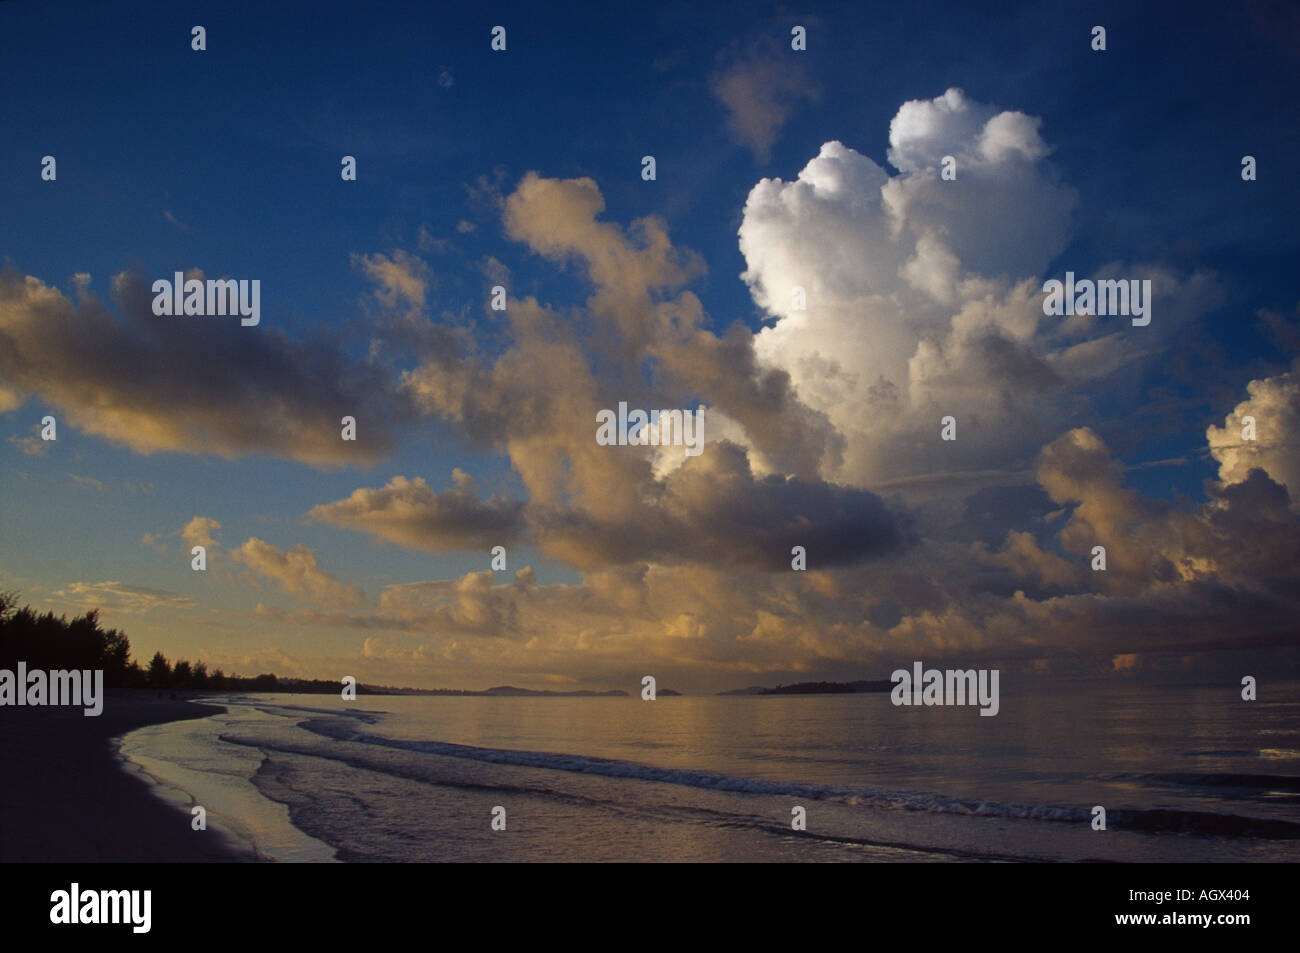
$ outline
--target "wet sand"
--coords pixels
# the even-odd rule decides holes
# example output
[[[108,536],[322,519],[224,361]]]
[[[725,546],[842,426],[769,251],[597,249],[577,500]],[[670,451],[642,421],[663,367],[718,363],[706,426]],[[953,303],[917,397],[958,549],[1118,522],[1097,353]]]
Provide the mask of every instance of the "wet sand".
[[[86,717],[80,708],[0,707],[0,862],[235,862],[255,859],[213,830],[192,831],[190,815],[154,796],[146,779],[125,770],[111,740],[143,726],[216,714],[224,709],[145,691],[108,692],[100,717]]]

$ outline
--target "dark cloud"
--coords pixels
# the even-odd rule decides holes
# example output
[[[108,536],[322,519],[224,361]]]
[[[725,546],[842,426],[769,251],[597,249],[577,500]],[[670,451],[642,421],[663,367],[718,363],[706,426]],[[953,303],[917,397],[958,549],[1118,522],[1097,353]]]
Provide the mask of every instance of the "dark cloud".
[[[398,411],[393,373],[377,364],[349,358],[337,344],[323,340],[296,340],[266,323],[244,328],[236,317],[154,316],[150,278],[130,273],[115,277],[112,296],[121,318],[81,287],[75,301],[35,278],[8,269],[0,274],[0,380],[4,388],[45,401],[74,427],[145,454],[160,451],[216,454],[231,458],[260,452],[321,466],[374,462],[391,449]],[[343,442],[340,421],[345,414],[357,417],[357,441]]]

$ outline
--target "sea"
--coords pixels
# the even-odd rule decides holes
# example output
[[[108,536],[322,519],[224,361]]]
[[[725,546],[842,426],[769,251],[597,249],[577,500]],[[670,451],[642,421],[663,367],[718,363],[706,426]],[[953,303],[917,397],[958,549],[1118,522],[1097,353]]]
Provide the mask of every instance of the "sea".
[[[225,714],[143,728],[118,739],[124,767],[150,779],[158,796],[188,810],[203,806],[209,830],[265,860],[287,862],[997,862],[1018,861],[1219,862],[1300,860],[1300,683],[1261,683],[1261,699],[1244,702],[1231,679],[1212,687],[1077,683],[1030,696],[1003,692],[997,717],[981,717],[977,707],[894,707],[888,694],[612,697],[358,696],[249,694],[205,699],[227,706]]]

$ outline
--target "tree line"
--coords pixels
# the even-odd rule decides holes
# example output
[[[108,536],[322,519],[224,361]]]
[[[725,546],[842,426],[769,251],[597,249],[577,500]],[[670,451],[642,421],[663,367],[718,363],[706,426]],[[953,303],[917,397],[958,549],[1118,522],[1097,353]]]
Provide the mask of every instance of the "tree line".
[[[24,662],[28,669],[59,670],[81,669],[104,670],[104,686],[119,688],[146,688],[176,690],[227,690],[266,691],[285,690],[292,684],[294,691],[313,691],[317,683],[298,680],[281,681],[273,674],[262,674],[255,677],[227,676],[220,668],[210,673],[203,661],[192,663],[184,658],[171,663],[159,650],[145,667],[131,657],[129,639],[123,631],[102,628],[96,608],[70,620],[50,612],[39,613],[29,606],[18,607],[18,593],[0,591],[0,669],[16,670],[18,661]],[[332,692],[339,690],[335,682],[320,682]]]

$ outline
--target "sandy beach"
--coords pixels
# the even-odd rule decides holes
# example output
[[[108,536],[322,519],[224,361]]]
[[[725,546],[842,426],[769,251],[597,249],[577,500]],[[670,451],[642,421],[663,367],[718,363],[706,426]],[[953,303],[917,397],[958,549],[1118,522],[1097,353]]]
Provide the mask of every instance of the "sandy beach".
[[[234,862],[252,860],[214,831],[191,831],[189,815],[155,797],[145,779],[124,770],[111,740],[143,726],[219,713],[222,708],[141,692],[109,692],[101,716],[85,717],[80,708],[5,708],[0,711],[0,764],[4,765],[6,783],[0,786],[0,862]]]

